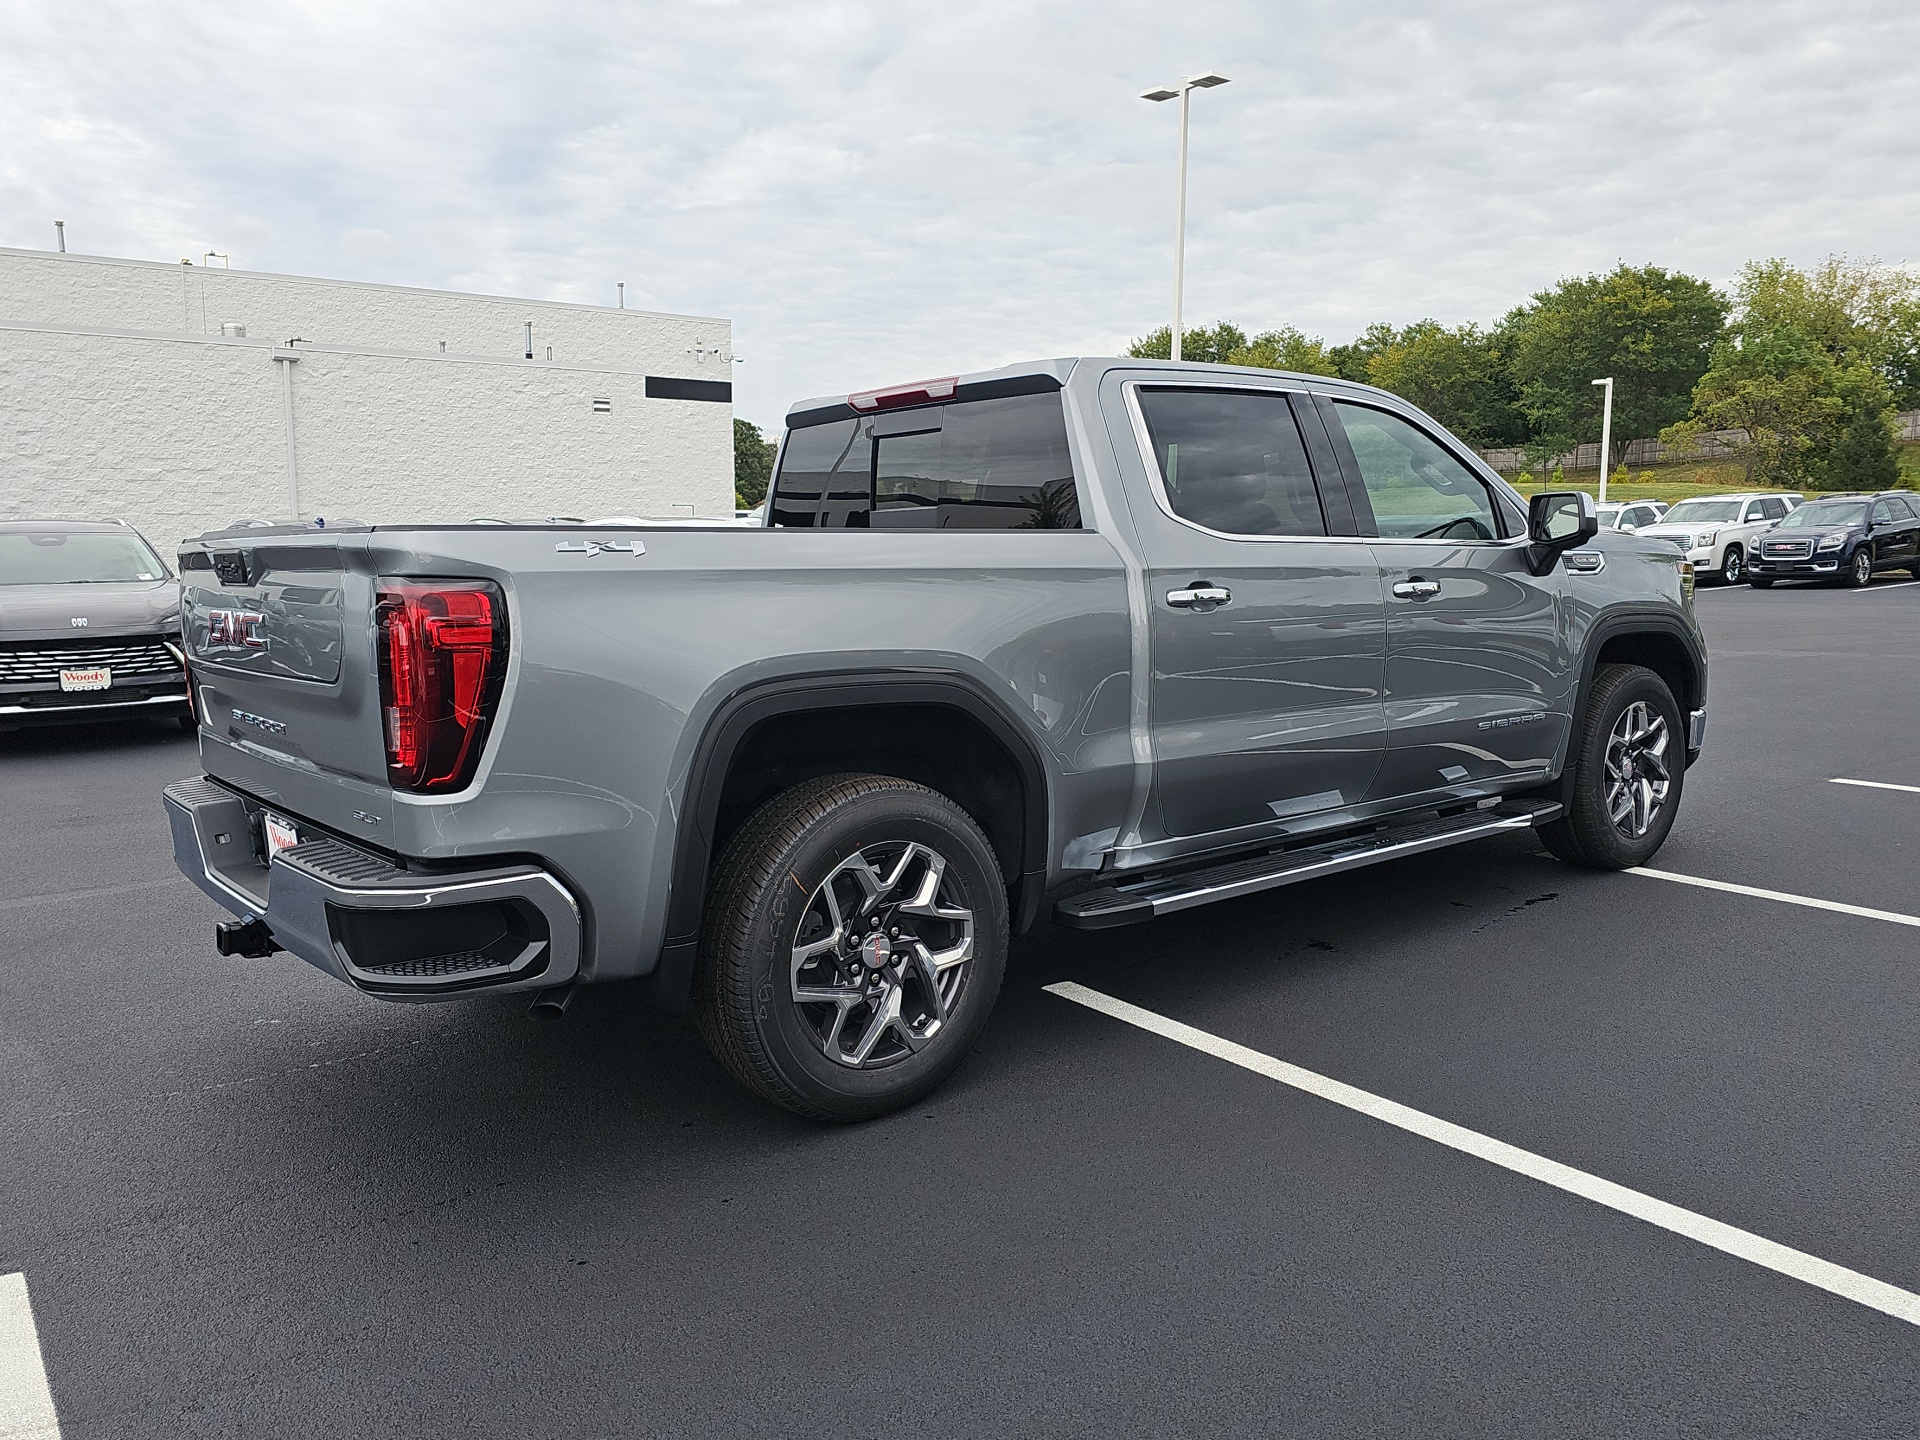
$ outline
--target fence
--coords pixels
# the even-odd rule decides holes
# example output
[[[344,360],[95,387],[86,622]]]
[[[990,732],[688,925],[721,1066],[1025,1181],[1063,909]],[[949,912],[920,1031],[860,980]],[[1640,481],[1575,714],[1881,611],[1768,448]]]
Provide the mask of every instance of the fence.
[[[1690,459],[1723,457],[1734,453],[1746,438],[1745,430],[1706,431],[1691,451],[1664,445],[1656,439],[1644,438],[1628,441],[1621,462],[1630,468]],[[1570,471],[1599,470],[1599,442],[1581,444],[1565,454],[1540,461],[1528,461],[1521,447],[1503,447],[1480,450],[1479,455],[1496,470],[1511,474],[1527,468],[1537,473],[1550,473],[1556,466]],[[1896,413],[1901,441],[1920,442],[1920,410]]]

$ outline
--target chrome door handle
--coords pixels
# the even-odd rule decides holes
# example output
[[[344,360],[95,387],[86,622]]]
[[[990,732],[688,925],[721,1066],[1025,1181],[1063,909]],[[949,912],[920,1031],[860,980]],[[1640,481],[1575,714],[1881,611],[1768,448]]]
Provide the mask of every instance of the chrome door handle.
[[[1418,579],[1396,583],[1392,588],[1392,592],[1396,597],[1410,599],[1425,599],[1439,593],[1442,587],[1439,582]]]
[[[1216,606],[1228,604],[1231,599],[1231,592],[1224,587],[1208,586],[1197,586],[1190,588],[1167,591],[1166,600],[1169,605],[1178,608],[1191,608],[1199,606]]]

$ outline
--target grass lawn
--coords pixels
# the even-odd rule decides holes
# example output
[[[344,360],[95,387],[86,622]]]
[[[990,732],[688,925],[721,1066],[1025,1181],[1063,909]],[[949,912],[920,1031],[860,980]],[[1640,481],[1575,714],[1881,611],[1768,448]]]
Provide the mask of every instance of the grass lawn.
[[[1627,484],[1608,483],[1608,501],[1650,498],[1672,501],[1747,488],[1743,467],[1727,461],[1670,463],[1631,471],[1632,480]],[[1900,488],[1920,490],[1920,442],[1901,445],[1898,452],[1901,468]],[[1582,470],[1565,474],[1565,488],[1584,490],[1597,495],[1598,475],[1593,471]],[[1505,477],[1527,496],[1548,488],[1548,477],[1536,473],[1530,483],[1521,483],[1513,473]]]

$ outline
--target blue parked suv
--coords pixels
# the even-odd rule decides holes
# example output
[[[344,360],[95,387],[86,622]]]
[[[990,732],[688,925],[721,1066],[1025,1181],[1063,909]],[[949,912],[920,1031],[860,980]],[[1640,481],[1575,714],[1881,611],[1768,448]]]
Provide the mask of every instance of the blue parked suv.
[[[1749,584],[1764,589],[1783,579],[1818,580],[1864,588],[1878,572],[1905,569],[1920,580],[1920,512],[1914,495],[1895,492],[1874,494],[1821,497],[1804,504],[1754,540],[1749,561]]]

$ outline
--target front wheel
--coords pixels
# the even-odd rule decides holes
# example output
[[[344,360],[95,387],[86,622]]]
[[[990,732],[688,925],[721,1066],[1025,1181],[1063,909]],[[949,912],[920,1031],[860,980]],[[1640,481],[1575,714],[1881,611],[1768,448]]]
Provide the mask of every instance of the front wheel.
[[[810,1118],[838,1121],[864,1120],[911,1103],[938,1086],[966,1055],[986,1022],[1002,979],[1008,942],[1007,896],[994,852],[972,818],[944,795],[901,779],[869,774],[840,774],[807,781],[767,802],[730,842],[714,873],[695,984],[694,1009],[708,1047],[738,1081],[775,1104]]]
[[[1681,712],[1664,680],[1650,670],[1634,665],[1606,664],[1596,670],[1580,731],[1568,762],[1573,771],[1567,813],[1538,829],[1541,840],[1554,855],[1566,862],[1591,868],[1618,870],[1644,864],[1657,852],[1671,829],[1681,796],[1685,760]]]
[[[1725,553],[1723,560],[1722,577],[1725,583],[1729,585],[1739,584],[1746,576],[1743,550],[1738,546],[1730,546]]]
[[[1864,588],[1871,584],[1873,576],[1873,567],[1871,551],[1863,545],[1855,551],[1846,578],[1846,582],[1850,588]]]

